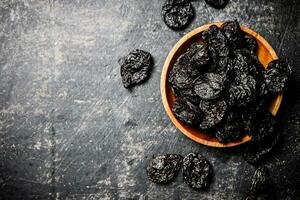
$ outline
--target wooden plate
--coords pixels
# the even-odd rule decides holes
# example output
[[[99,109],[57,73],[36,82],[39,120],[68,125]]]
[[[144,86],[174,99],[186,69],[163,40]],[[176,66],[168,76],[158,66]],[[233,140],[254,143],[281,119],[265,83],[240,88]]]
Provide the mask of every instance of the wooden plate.
[[[195,42],[201,42],[201,32],[208,29],[212,24],[214,24],[220,27],[222,24],[222,22],[217,22],[204,25],[190,32],[181,38],[172,49],[169,54],[166,60],[162,71],[161,80],[161,89],[162,101],[167,114],[170,119],[177,128],[184,134],[191,139],[197,142],[208,146],[217,147],[229,147],[236,146],[251,140],[250,136],[245,134],[245,136],[240,140],[233,142],[225,144],[220,143],[216,138],[208,136],[197,129],[190,127],[176,119],[171,109],[175,101],[175,98],[172,91],[171,87],[168,83],[168,79],[169,73],[178,57],[185,52],[190,45]],[[259,60],[266,69],[269,62],[273,60],[278,58],[274,50],[270,45],[264,38],[254,31],[244,26],[241,26],[241,29],[245,32],[255,37],[258,43],[258,56]],[[280,93],[273,99],[269,109],[272,114],[276,115],[278,111],[284,94]]]

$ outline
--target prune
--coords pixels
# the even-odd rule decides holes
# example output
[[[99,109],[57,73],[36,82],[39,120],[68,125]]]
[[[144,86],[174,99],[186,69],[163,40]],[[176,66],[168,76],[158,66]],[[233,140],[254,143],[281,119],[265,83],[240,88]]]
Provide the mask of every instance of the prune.
[[[223,23],[220,29],[222,29],[221,30],[227,38],[233,47],[236,47],[241,45],[242,41],[242,37],[244,36],[242,30],[241,31],[239,23],[235,20],[236,21],[230,21]]]
[[[170,73],[169,78],[169,83],[170,83],[177,88],[184,89],[190,88],[193,86],[191,86],[195,79],[199,76],[200,72],[204,72],[206,70],[209,59],[207,48],[205,45],[196,44],[192,44],[190,48],[188,48],[186,52],[180,56],[179,57],[176,61]]]
[[[256,40],[253,36],[246,34],[245,33],[244,39],[245,47],[250,50],[251,53],[256,55],[257,50],[258,48],[258,44]]]
[[[265,70],[264,76],[266,84],[268,88],[269,92],[274,93],[280,92],[284,90],[288,80],[292,73],[292,67],[289,63],[284,60],[280,59],[272,61],[268,64],[267,70]]]
[[[243,152],[243,156],[244,158],[248,163],[255,164],[270,152],[272,151],[275,146],[276,146],[280,139],[280,134],[276,130],[278,129],[277,126],[275,117],[270,113],[269,112],[265,112],[265,113],[253,119],[250,126],[251,131],[250,134],[252,136],[252,140],[247,144],[246,144]]]
[[[134,85],[140,84],[141,83],[145,81],[150,77],[150,73],[153,66],[153,62],[151,54],[147,52],[142,50],[137,49],[132,51],[127,55],[127,56],[119,60],[119,64],[121,65],[121,75],[123,84],[125,88],[130,88]]]
[[[259,142],[263,141],[268,137],[272,136],[272,133],[273,135],[276,128],[276,119],[271,113],[266,111],[259,117],[256,118],[254,122],[252,122],[252,127],[251,129],[253,130],[252,137],[253,140]]]
[[[201,122],[202,118],[201,113],[197,112],[196,111],[191,109],[191,107],[192,103],[189,107],[189,104],[188,106],[186,100],[182,98],[176,98],[175,104],[173,105],[172,110],[176,117],[178,119],[183,122],[187,124],[193,125],[197,125]]]
[[[217,130],[216,135],[217,139],[222,143],[226,143],[240,139],[243,133],[243,125],[241,121],[241,116],[236,112],[230,112],[227,117],[222,127]]]
[[[209,50],[212,57],[215,62],[218,58],[219,57],[227,57],[229,54],[229,50],[228,41],[224,34],[221,31],[216,25],[211,25],[208,30],[203,31],[202,34],[202,38],[208,45]]]
[[[184,182],[194,189],[204,189],[208,188],[209,185],[213,176],[213,170],[211,165],[207,159],[203,156],[199,154],[191,153],[190,152],[183,160],[183,172]]]
[[[162,16],[163,20],[168,27],[175,30],[179,30],[184,28],[193,20],[194,16],[194,11],[191,4],[188,0],[166,0],[162,8]]]
[[[217,9],[221,9],[225,7],[227,4],[229,0],[205,0],[207,4],[208,4],[213,7]]]
[[[149,180],[155,183],[164,184],[168,183],[169,182],[175,178],[178,174],[182,165],[182,157],[181,155],[173,154],[167,154],[165,155],[154,155],[147,168],[147,173]]]
[[[207,73],[203,75],[202,75],[195,84],[195,92],[201,99],[206,100],[211,100],[216,99],[220,97],[224,88],[224,81],[225,77],[218,74],[212,73]]]
[[[227,105],[225,101],[223,100],[219,100],[221,101],[213,102],[200,101],[199,107],[202,112],[203,112],[204,116],[202,121],[199,125],[199,128],[202,130],[206,130],[211,128],[215,126],[220,123],[223,119],[227,110]]]
[[[262,77],[263,72],[263,68],[259,62],[259,61],[254,59],[249,52],[250,51],[242,50],[235,50],[234,53],[235,53],[235,57],[233,65],[234,65],[233,67],[237,74],[238,73],[246,73],[253,76],[257,79]]]
[[[252,182],[250,190],[249,190],[244,198],[244,200],[263,200],[274,199],[274,190],[272,181],[271,181],[268,169],[264,167],[260,167],[258,168],[257,168],[252,178]]]
[[[246,106],[255,98],[256,92],[255,94],[256,88],[256,81],[252,76],[245,74],[241,74],[241,75],[237,77],[234,83],[230,86],[229,91],[229,105],[237,107],[241,107]]]

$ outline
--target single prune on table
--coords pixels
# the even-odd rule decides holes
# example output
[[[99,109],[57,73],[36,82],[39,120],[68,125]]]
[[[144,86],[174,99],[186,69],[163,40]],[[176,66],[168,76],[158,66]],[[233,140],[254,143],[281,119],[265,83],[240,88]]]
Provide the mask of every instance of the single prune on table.
[[[256,81],[252,76],[245,74],[240,74],[235,80],[233,84],[230,86],[229,91],[229,99],[228,101],[229,105],[237,107],[241,107],[246,106],[252,101],[254,100],[256,93],[255,94],[256,88]]]
[[[268,88],[269,92],[274,93],[280,92],[284,90],[286,86],[288,79],[291,76],[292,72],[292,67],[287,61],[282,59],[278,59],[278,60],[271,61],[268,65],[267,69],[263,72],[265,72],[264,75],[265,81]]]
[[[147,173],[149,180],[155,183],[164,184],[165,184],[169,182],[175,178],[178,174],[180,170],[182,163],[182,157],[181,155],[173,154],[168,154],[164,155],[154,155],[147,168]]]
[[[239,24],[236,20],[234,21],[230,21],[223,23],[220,29],[222,29],[221,30],[227,38],[233,47],[239,47],[241,45],[244,34],[241,29]]]
[[[212,100],[216,99],[220,97],[224,88],[224,83],[225,77],[221,75],[213,73],[207,73],[205,74],[200,76],[198,80],[195,84],[194,90],[195,88],[195,93],[203,100]]]
[[[206,189],[210,185],[213,175],[213,170],[211,165],[209,161],[203,156],[199,154],[193,153],[191,153],[184,157],[183,162],[183,172],[184,182],[191,187],[195,189]]]
[[[222,143],[226,143],[240,139],[244,133],[243,130],[243,124],[241,120],[241,115],[236,112],[230,112],[227,116],[226,120],[224,121],[222,127],[217,130],[216,135],[217,139]]]
[[[274,199],[274,189],[272,181],[271,181],[268,169],[265,167],[261,167],[257,168],[252,178],[252,183],[250,189],[244,198],[244,200],[263,200]]]
[[[194,11],[191,4],[188,0],[166,0],[162,8],[162,16],[163,20],[168,27],[175,30],[179,30],[184,28],[193,20],[194,16]]]
[[[253,120],[251,125],[252,127],[253,133],[251,133],[252,139],[255,141],[260,142],[271,136],[273,135],[276,129],[276,118],[269,112],[267,111],[265,112],[255,119]]]
[[[128,54],[128,55],[118,61],[121,66],[121,75],[123,84],[125,88],[130,88],[134,85],[140,84],[141,83],[145,81],[150,77],[150,73],[153,66],[153,60],[151,54],[147,52],[142,50],[137,49],[132,51]]]
[[[208,4],[213,7],[217,9],[221,9],[225,7],[227,4],[229,0],[205,0],[207,4]]]
[[[204,114],[202,122],[199,124],[199,128],[202,130],[206,130],[212,128],[221,122],[223,119],[227,110],[227,105],[225,101],[223,100],[219,100],[221,101],[213,102],[200,101],[199,107],[200,109],[203,113]]]
[[[196,110],[191,109],[191,107],[193,104],[188,105],[187,101],[183,98],[176,98],[175,104],[173,105],[172,110],[177,119],[187,124],[192,125],[194,126],[199,124],[201,122],[202,118],[202,113],[198,112],[194,111]]]

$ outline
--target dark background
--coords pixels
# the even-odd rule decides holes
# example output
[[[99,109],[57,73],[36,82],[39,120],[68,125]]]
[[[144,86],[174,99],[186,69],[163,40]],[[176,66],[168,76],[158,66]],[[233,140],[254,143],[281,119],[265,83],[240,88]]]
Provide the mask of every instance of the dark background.
[[[289,58],[294,62],[295,72],[288,91],[284,95],[284,101],[280,111],[280,118],[283,125],[283,141],[273,153],[261,164],[268,167],[276,187],[276,192],[279,199],[299,199],[300,114],[299,93],[300,75],[299,60],[300,25],[298,20],[300,8],[299,0],[231,0],[225,9],[217,10],[206,5],[203,0],[193,1],[196,14],[194,21],[183,31],[176,32],[171,30],[162,22],[160,13],[163,1],[157,0],[39,0],[26,1],[2,0],[0,4],[0,199],[171,199],[205,199],[209,200],[240,199],[249,188],[250,180],[255,168],[244,161],[240,154],[240,148],[222,149],[211,148],[195,143],[179,132],[169,120],[161,103],[160,88],[160,77],[163,64],[169,51],[180,38],[190,31],[208,22],[238,19],[240,23],[258,32],[266,38],[280,56]],[[184,184],[181,175],[170,185],[162,186],[151,183],[146,178],[145,168],[152,154],[161,153],[179,153],[184,155],[190,152],[199,152],[208,158],[213,166],[215,174],[213,182],[208,191],[202,192],[194,191]],[[150,81],[128,92],[122,85],[117,60],[136,47],[151,52],[155,60],[155,64]]]

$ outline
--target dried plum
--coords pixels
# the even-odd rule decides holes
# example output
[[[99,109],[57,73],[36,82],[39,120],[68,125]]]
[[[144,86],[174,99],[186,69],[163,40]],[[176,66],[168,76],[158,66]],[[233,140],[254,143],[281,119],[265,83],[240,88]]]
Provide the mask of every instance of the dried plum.
[[[224,34],[221,31],[216,25],[211,25],[208,30],[203,31],[202,34],[202,38],[208,45],[209,50],[212,57],[214,61],[216,61],[218,57],[227,57],[229,54],[229,50],[228,41]]]
[[[267,69],[264,74],[265,81],[268,88],[269,92],[274,93],[280,92],[284,90],[286,86],[288,79],[291,76],[292,72],[292,66],[286,61],[282,59],[278,59],[278,60],[271,61],[268,66]]]
[[[147,52],[142,50],[137,49],[132,51],[127,55],[127,56],[119,60],[119,64],[121,65],[121,75],[123,84],[125,88],[130,88],[134,85],[140,84],[141,83],[145,81],[150,77],[150,73],[153,66],[153,62],[151,54]]]
[[[258,44],[256,40],[253,36],[246,34],[245,33],[244,39],[244,43],[246,48],[250,50],[251,53],[256,55],[256,53],[258,49]]]
[[[274,199],[274,190],[272,181],[271,181],[268,169],[264,167],[260,167],[258,168],[257,168],[252,178],[252,182],[250,190],[249,190],[244,198],[244,200],[263,200]]]
[[[169,182],[175,178],[178,174],[180,170],[182,163],[182,157],[181,155],[173,154],[168,154],[164,155],[154,155],[147,168],[147,173],[149,180],[155,183],[164,184],[165,184]]]
[[[166,0],[162,8],[162,16],[163,20],[168,27],[175,30],[179,30],[184,28],[193,20],[194,16],[194,11],[191,4],[188,0]]]
[[[191,107],[193,104],[188,105],[187,101],[185,99],[181,98],[176,98],[175,104],[173,105],[172,110],[176,117],[178,119],[183,122],[187,124],[194,125],[192,126],[197,125],[201,122],[202,118],[201,113],[194,111],[196,110],[191,109]]]
[[[207,159],[201,155],[200,154],[190,153],[183,159],[183,172],[184,182],[194,189],[206,189],[210,185],[213,175],[213,170],[211,165]]]
[[[230,112],[227,116],[227,117],[222,127],[217,130],[216,135],[217,139],[222,143],[226,143],[240,139],[243,133],[243,124],[241,121],[241,115],[240,115],[236,112]]]
[[[258,162],[269,153],[273,150],[275,146],[279,143],[280,139],[280,133],[277,131],[278,129],[275,117],[270,113],[269,112],[265,112],[265,114],[262,114],[254,119],[253,120],[250,125],[251,129],[250,134],[252,136],[252,140],[250,142],[246,144],[244,149],[243,152],[243,158],[249,163],[254,164]]]
[[[211,100],[216,99],[220,97],[224,88],[224,81],[225,77],[218,74],[212,73],[207,73],[203,75],[202,75],[195,84],[195,92],[201,99],[206,100]]]
[[[192,44],[190,48],[188,48],[186,52],[180,56],[179,57],[176,61],[170,73],[169,78],[169,83],[171,83],[174,87],[182,89],[186,89],[194,86],[191,86],[194,81],[200,74],[200,72],[204,72],[207,68],[207,65],[209,61],[208,51],[206,46],[204,45],[196,44]]]
[[[244,34],[240,28],[240,27],[239,23],[235,20],[236,21],[230,21],[223,23],[220,29],[222,29],[221,30],[227,38],[233,47],[236,47],[241,45]]]
[[[242,107],[247,105],[255,98],[256,92],[255,94],[256,88],[256,81],[252,76],[245,74],[241,74],[241,75],[237,77],[235,81],[231,86],[229,89],[229,105],[238,107]]]
[[[211,128],[215,126],[220,123],[223,119],[227,110],[227,105],[225,101],[223,100],[219,100],[221,101],[213,102],[200,101],[199,107],[202,112],[203,112],[204,116],[202,121],[199,125],[199,128],[202,130],[206,130]]]
[[[225,7],[227,4],[229,0],[205,0],[207,4],[208,4],[213,7],[217,9],[221,9]]]

